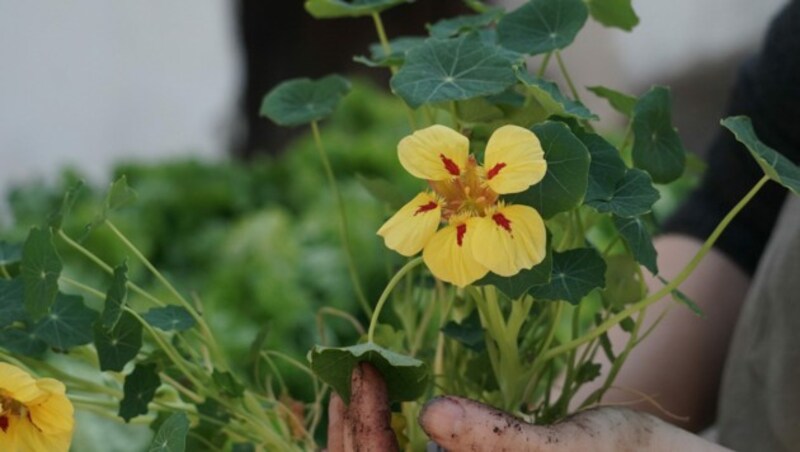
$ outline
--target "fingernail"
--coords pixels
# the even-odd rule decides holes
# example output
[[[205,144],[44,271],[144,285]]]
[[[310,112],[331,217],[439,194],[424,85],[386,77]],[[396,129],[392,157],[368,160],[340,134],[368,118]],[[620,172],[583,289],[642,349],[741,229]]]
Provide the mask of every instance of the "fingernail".
[[[419,418],[419,422],[422,427],[435,442],[437,439],[457,437],[460,434],[462,427],[465,410],[457,400],[445,396],[436,398],[426,403],[421,412]]]

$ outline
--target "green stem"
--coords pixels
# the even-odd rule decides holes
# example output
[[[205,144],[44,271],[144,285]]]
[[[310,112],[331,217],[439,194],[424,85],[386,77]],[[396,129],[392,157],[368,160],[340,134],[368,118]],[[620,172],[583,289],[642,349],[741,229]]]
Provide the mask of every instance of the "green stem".
[[[543,365],[536,366],[538,362],[542,361],[540,358],[547,350],[550,346],[555,336],[555,333],[559,323],[562,310],[562,302],[558,301],[554,303],[555,307],[550,306],[550,311],[553,312],[553,317],[543,343],[536,354],[537,358],[535,359],[531,369],[531,377],[528,384],[523,392],[522,401],[524,402],[528,401],[532,393],[535,389],[541,377],[541,371]]]
[[[127,307],[123,307],[124,310],[134,316],[153,338],[159,346],[176,366],[193,385],[198,389],[206,387],[203,383],[198,380],[192,372],[188,369],[177,351],[161,337],[159,333],[152,328],[137,312]]]
[[[614,362],[602,387],[595,391],[581,404],[580,408],[584,408],[602,400],[604,395],[613,384],[620,370],[622,365],[625,361],[633,348],[637,343],[638,333],[643,323],[647,311],[643,310],[638,315],[634,327],[629,336],[628,341],[623,351]]]
[[[0,265],[0,275],[1,275],[6,279],[11,279],[11,276],[4,265]]]
[[[102,292],[89,286],[67,277],[62,274],[59,278],[60,281],[84,291],[102,300],[105,300],[106,295]]]
[[[453,128],[457,130],[460,130],[460,123],[458,117],[457,107],[455,101],[451,101],[450,103],[449,101],[449,110],[453,124]]]
[[[344,311],[330,307],[323,307],[318,310],[317,317],[317,322],[320,338],[324,346],[325,344],[325,340],[323,316],[326,315],[342,318],[350,323],[359,335],[362,335],[366,332],[360,322],[352,315]]]
[[[58,233],[60,238],[71,247],[86,257],[93,262],[107,273],[113,275],[114,271],[112,267],[110,266],[97,256],[73,240],[62,231],[64,230],[59,230]],[[155,297],[131,281],[128,281],[126,286],[141,296],[157,306],[161,307],[165,306],[165,303]]]
[[[374,333],[380,313],[386,301],[394,288],[402,279],[405,275],[418,265],[422,263],[422,257],[417,257],[406,263],[393,277],[389,282],[380,297],[373,313],[372,314],[368,332],[368,342],[373,343]]]
[[[568,72],[561,56],[560,51],[556,50],[555,53],[556,59],[560,69],[575,100],[580,102],[581,100],[576,88]]]
[[[592,330],[582,337],[563,344],[544,353],[537,361],[544,362],[583,344],[603,334],[624,319],[646,308],[670,293],[684,282],[711,249],[721,234],[735,217],[757,193],[764,184],[771,179],[767,176],[763,176],[754,186],[731,210],[721,221],[692,259],[676,277],[668,284],[658,291],[610,317],[596,328]]]
[[[311,127],[315,143],[318,151],[331,189],[334,194],[339,212],[339,231],[343,249],[347,262],[351,281],[358,301],[367,316],[371,315],[372,311],[363,291],[354,260],[348,232],[348,223],[343,198],[338,188],[332,168],[322,141],[318,125],[316,121],[311,121]]]
[[[201,330],[206,343],[211,347],[211,350],[218,364],[226,368],[224,355],[222,355],[216,342],[204,317],[199,315],[195,307],[184,298],[177,290],[140,251],[121,231],[116,228],[110,220],[106,219],[105,223],[109,228],[117,237],[140,261],[177,300],[189,313],[195,319]]]
[[[379,13],[377,12],[373,12],[372,15],[373,20],[379,39],[381,45],[385,55],[388,58],[391,54],[391,47],[387,37],[383,23]],[[397,70],[393,65],[391,68],[393,73]]]
[[[543,77],[548,66],[551,58],[553,54],[552,50],[546,54],[543,59],[537,72],[537,76],[538,78],[542,78]]]

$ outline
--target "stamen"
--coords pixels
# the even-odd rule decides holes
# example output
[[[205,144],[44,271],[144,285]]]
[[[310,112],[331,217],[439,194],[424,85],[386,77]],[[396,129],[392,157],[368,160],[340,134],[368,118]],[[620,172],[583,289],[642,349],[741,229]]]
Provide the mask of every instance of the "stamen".
[[[511,221],[507,218],[501,213],[495,213],[492,217],[496,224],[504,229],[510,233],[512,232],[511,225]]]
[[[444,154],[440,154],[440,157],[446,169],[451,175],[456,176],[460,176],[460,170],[458,166],[455,162],[448,158]]]
[[[487,175],[487,179],[491,179],[497,175],[503,168],[507,166],[505,162],[500,162],[495,165],[490,169],[488,170]]]

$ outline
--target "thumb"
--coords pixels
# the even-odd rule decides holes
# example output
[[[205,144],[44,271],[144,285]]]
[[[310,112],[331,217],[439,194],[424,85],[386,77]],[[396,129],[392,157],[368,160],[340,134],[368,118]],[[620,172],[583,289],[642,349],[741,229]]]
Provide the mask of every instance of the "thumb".
[[[444,448],[450,450],[492,451],[513,450],[524,450],[532,452],[542,452],[551,450],[548,445],[561,442],[561,434],[553,427],[531,425],[509,414],[471,400],[452,396],[445,396],[428,401],[419,416],[419,423],[431,439]],[[569,450],[567,447],[559,450]]]

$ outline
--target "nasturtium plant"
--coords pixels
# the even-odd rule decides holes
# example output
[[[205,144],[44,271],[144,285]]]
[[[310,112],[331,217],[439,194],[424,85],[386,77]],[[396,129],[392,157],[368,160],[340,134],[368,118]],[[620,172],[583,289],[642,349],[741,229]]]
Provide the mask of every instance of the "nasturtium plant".
[[[574,407],[600,404],[632,348],[649,335],[640,328],[649,307],[670,296],[699,315],[699,307],[678,289],[736,215],[769,179],[800,195],[800,168],[760,141],[748,117],[732,117],[722,122],[750,152],[766,174],[724,219],[682,271],[672,281],[661,278],[652,234],[658,233],[659,196],[701,172],[683,148],[673,123],[669,89],[656,86],[638,98],[601,85],[585,87],[623,116],[625,129],[606,131],[596,125],[609,123],[587,108],[562,56],[590,17],[603,25],[629,31],[639,22],[630,0],[528,0],[509,12],[477,0],[463,0],[472,13],[430,23],[424,36],[389,36],[380,14],[408,0],[305,0],[305,10],[318,19],[344,18],[373,23],[379,42],[363,46],[370,53],[354,60],[386,72],[391,93],[357,92],[342,75],[286,80],[263,98],[260,114],[281,126],[309,125],[310,136],[301,138],[283,155],[249,168],[168,167],[154,180],[135,166],[119,171],[104,194],[70,174],[63,186],[67,193],[30,194],[31,199],[47,198],[47,211],[33,218],[24,199],[16,232],[0,239],[0,361],[16,363],[44,376],[62,380],[77,408],[149,425],[154,435],[148,450],[321,450],[326,406],[331,391],[349,402],[363,400],[351,385],[362,362],[373,364],[386,384],[394,429],[405,450],[424,450],[427,440],[415,419],[425,401],[442,393],[478,399],[533,423],[546,424],[565,418]],[[125,172],[144,198],[158,198],[161,207],[141,206]],[[199,234],[189,233],[210,211],[212,227]],[[610,340],[609,330],[619,327],[626,337],[622,347]],[[593,380],[599,386],[581,401],[586,384]],[[613,362],[610,373],[599,364],[601,354]],[[309,164],[308,152],[317,152],[321,165]],[[190,194],[172,197],[175,183]],[[207,306],[202,291],[216,292]],[[413,177],[401,178],[400,166]]]

